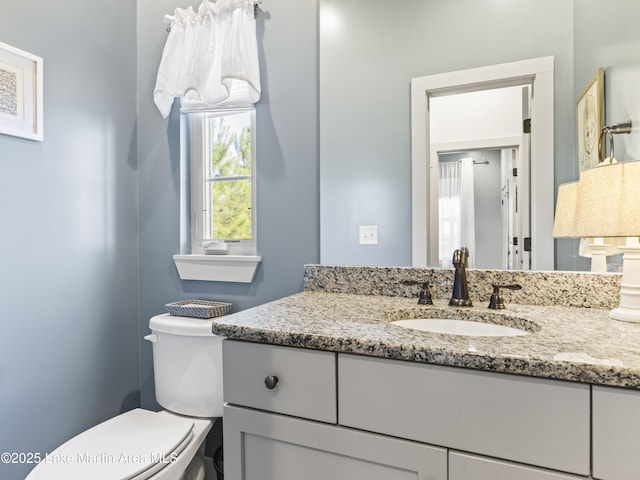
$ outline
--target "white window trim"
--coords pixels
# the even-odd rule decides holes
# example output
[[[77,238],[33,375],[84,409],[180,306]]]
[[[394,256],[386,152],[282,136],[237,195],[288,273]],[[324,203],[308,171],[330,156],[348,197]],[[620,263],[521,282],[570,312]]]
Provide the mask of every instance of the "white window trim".
[[[261,256],[239,255],[210,255],[184,254],[182,255],[174,255],[173,259],[181,279],[186,280],[214,281],[246,283],[252,283],[258,266],[261,261]]]
[[[181,280],[214,281],[248,283],[252,282],[261,259],[257,254],[256,234],[257,230],[256,212],[255,131],[255,109],[252,120],[252,187],[252,205],[254,209],[252,217],[252,240],[238,244],[229,242],[229,255],[205,255],[202,243],[196,240],[200,237],[197,231],[202,222],[197,222],[195,209],[190,208],[191,203],[198,205],[202,203],[202,168],[195,168],[191,162],[197,161],[199,146],[193,145],[204,137],[204,122],[191,122],[183,114],[181,118],[181,190],[189,190],[191,194],[181,193],[181,215],[185,218],[181,219],[181,253],[172,256]],[[196,130],[190,135],[186,126],[190,123],[190,129],[197,123]],[[217,113],[234,112],[240,109],[217,110]],[[182,114],[192,111],[183,109]]]

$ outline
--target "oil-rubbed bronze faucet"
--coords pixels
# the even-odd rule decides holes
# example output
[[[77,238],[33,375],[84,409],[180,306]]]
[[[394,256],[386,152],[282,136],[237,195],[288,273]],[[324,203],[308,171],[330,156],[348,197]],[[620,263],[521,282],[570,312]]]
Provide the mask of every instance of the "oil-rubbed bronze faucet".
[[[454,277],[454,281],[452,297],[449,302],[449,306],[462,307],[471,307],[472,303],[469,297],[467,280],[466,277],[466,270],[468,255],[468,249],[465,247],[460,247],[462,248],[454,250],[452,262],[455,268]]]

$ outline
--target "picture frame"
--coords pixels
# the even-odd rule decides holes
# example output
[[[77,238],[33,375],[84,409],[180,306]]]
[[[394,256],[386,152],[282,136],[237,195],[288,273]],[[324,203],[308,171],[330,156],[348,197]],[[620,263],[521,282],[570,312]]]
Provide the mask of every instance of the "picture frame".
[[[599,141],[600,133],[605,124],[604,85],[604,69],[599,67],[582,92],[577,102],[577,121],[578,155],[579,171],[581,172],[589,168],[595,167],[604,156],[604,144],[599,151]]]
[[[43,141],[43,59],[37,56],[6,44],[0,41],[0,134],[23,138],[36,141]]]

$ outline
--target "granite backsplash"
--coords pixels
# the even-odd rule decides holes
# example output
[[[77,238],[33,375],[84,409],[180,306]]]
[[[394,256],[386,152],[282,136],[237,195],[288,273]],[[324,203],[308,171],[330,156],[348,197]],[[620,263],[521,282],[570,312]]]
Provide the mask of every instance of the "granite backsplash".
[[[468,269],[466,273],[470,297],[474,304],[480,305],[484,302],[488,303],[493,289],[492,284],[518,284],[522,286],[521,290],[513,291],[503,290],[502,294],[506,303],[514,303],[522,305],[557,306],[605,309],[613,309],[619,305],[621,274],[615,273],[515,271]],[[415,280],[429,283],[433,299],[448,299],[451,295],[453,283],[453,269],[402,267],[344,266],[306,265],[304,275],[304,290],[310,292],[344,293],[364,295],[375,295],[399,297],[417,297],[420,287],[402,284],[402,280]]]

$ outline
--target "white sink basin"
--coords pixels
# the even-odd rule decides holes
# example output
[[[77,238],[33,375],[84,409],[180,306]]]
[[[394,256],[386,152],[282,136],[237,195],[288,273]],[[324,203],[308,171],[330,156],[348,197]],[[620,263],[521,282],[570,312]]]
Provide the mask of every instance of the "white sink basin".
[[[406,319],[390,322],[393,324],[406,328],[443,334],[470,336],[489,336],[493,337],[504,336],[519,336],[528,335],[528,332],[519,329],[496,324],[463,320],[443,319]]]

